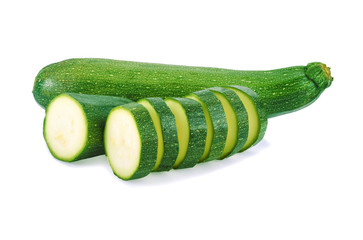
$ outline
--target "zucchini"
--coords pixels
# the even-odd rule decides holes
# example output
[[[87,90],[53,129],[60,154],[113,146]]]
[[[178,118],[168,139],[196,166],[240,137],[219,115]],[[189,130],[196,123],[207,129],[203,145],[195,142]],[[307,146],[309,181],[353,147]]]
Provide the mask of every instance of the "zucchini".
[[[247,140],[244,146],[241,151],[245,150],[261,141],[265,133],[267,126],[267,115],[264,110],[263,105],[260,100],[259,96],[252,90],[246,87],[242,86],[230,86],[226,87],[236,92],[239,97],[243,103],[247,111],[249,121],[249,132]]]
[[[113,108],[107,118],[104,135],[104,141],[106,154],[110,165],[115,175],[124,180],[134,179],[143,177],[149,174],[153,169],[155,165],[157,156],[158,136],[154,124],[148,111],[143,105],[134,102]]]
[[[226,142],[225,147],[221,156],[220,155],[220,159],[230,156],[238,152],[242,149],[246,142],[248,137],[249,129],[249,123],[248,115],[243,103],[235,92],[232,90],[220,87],[215,87],[208,90],[212,91],[221,102],[226,116],[228,128]]]
[[[226,116],[221,102],[219,100],[210,90],[207,89],[195,92],[185,97],[198,101],[202,106],[203,110],[206,120],[207,126],[207,130],[206,145],[202,156],[200,162],[218,159],[222,154],[225,146],[227,135],[228,128]]]
[[[106,119],[110,110],[116,106],[128,103],[133,101],[124,98],[118,97],[95,95],[89,95],[70,93],[65,93],[56,97],[51,101],[46,110],[46,115],[44,121],[43,134],[47,145],[52,155],[56,158],[60,160],[69,162],[99,155],[104,154],[103,139],[103,132]]]
[[[200,103],[194,100],[186,98],[168,98],[164,100],[175,116],[176,122],[178,139],[179,143],[179,152],[176,160],[172,168],[186,168],[195,166],[202,156],[205,148],[207,133],[207,124],[202,107]]]
[[[156,163],[154,167],[153,171],[166,171],[172,169],[178,155],[179,149],[178,137],[177,133],[177,129],[174,115],[166,104],[163,99],[159,98],[146,98],[138,101],[141,104],[148,110],[150,114],[157,132],[158,138],[158,150]]]
[[[70,59],[46,66],[37,75],[34,83],[33,94],[36,101],[45,108],[53,98],[60,93],[67,92],[125,97],[135,101],[145,97],[182,97],[193,92],[216,86],[241,85],[248,87],[257,93],[264,105],[269,118],[300,109],[314,102],[325,89],[330,86],[332,79],[329,68],[324,64],[317,62],[310,63],[306,66],[298,66],[266,71],[243,71],[213,68],[181,66],[100,59],[83,58],[79,59]]]

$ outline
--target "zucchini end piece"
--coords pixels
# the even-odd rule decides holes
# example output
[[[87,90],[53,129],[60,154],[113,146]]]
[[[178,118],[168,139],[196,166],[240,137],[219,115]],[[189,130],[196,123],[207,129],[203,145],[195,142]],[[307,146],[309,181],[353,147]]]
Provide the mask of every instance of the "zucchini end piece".
[[[53,156],[58,159],[63,161],[70,162],[76,160],[85,148],[87,144],[87,137],[88,127],[86,115],[80,103],[73,98],[66,94],[61,94],[52,100],[46,109],[46,116],[44,122],[43,134],[48,147]]]

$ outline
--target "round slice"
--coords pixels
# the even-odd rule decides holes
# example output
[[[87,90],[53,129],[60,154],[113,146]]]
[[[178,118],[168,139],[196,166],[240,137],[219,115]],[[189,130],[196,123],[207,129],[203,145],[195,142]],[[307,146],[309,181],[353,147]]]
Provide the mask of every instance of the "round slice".
[[[175,117],[176,121],[178,138],[179,144],[179,152],[176,160],[173,166],[175,168],[186,168],[195,166],[202,156],[205,148],[207,133],[207,126],[206,121],[202,107],[200,103],[194,100],[186,98],[168,98],[164,100],[173,113]]]
[[[166,104],[162,98],[155,98],[147,98],[139,100],[138,103],[142,104],[149,112],[150,114],[157,132],[158,138],[158,150],[156,163],[154,167],[153,171],[166,171],[171,170],[177,158],[179,150],[179,146],[178,139],[176,123],[174,115],[170,109]]]
[[[155,166],[157,156],[158,144],[158,138],[157,133],[150,115],[148,111],[143,105],[136,103],[130,103],[113,109],[112,109],[107,119],[105,129],[105,151],[111,167],[115,175],[124,180],[134,179],[143,177],[149,174]]]
[[[195,92],[185,97],[198,101],[202,105],[203,111],[206,119],[207,127],[207,132],[206,145],[201,159],[199,162],[214,160],[219,158],[222,154],[225,147],[227,135],[228,128],[226,116],[221,102],[219,100],[212,92],[207,89]]]
[[[215,87],[208,90],[212,91],[221,102],[225,112],[228,126],[227,138],[226,142],[225,147],[221,156],[220,155],[220,159],[230,156],[240,151],[246,142],[248,135],[249,130],[248,121],[248,117],[247,112],[242,102],[236,93],[232,90],[220,87]]]
[[[245,146],[240,150],[243,151],[256,144],[261,141],[265,133],[267,128],[268,120],[267,116],[260,98],[256,92],[249,88],[242,86],[235,85],[227,87],[236,92],[239,97],[244,104],[248,114],[249,124],[249,134]]]

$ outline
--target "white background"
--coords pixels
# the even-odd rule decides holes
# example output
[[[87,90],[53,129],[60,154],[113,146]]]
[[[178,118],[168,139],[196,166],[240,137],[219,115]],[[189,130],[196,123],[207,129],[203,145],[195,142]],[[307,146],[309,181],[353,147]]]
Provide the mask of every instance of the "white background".
[[[0,226],[0,239],[223,239],[363,239],[363,198],[362,109],[363,65],[362,8],[359,1],[323,1],[319,0],[289,1],[151,1],[15,1],[0,2],[0,57],[1,105]],[[35,76],[42,67],[51,63],[74,57],[95,57],[147,62],[228,68],[246,70],[266,70],[321,61],[331,67],[334,82],[313,105],[294,113],[271,119],[264,140],[249,151],[224,160],[201,164],[191,169],[177,170],[164,173],[153,173],[143,179],[125,182],[114,176],[104,156],[67,164],[54,159],[49,153],[42,136],[42,124],[44,112],[33,99],[32,88]]]

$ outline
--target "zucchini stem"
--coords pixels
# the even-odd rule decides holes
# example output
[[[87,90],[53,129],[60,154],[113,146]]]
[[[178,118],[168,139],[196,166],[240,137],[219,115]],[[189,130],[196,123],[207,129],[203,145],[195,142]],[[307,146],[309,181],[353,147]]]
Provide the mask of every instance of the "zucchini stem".
[[[306,75],[310,80],[314,82],[319,89],[320,93],[330,86],[333,80],[333,76],[332,78],[331,73],[329,66],[328,68],[325,64],[318,62],[312,62],[307,65],[306,70]]]

